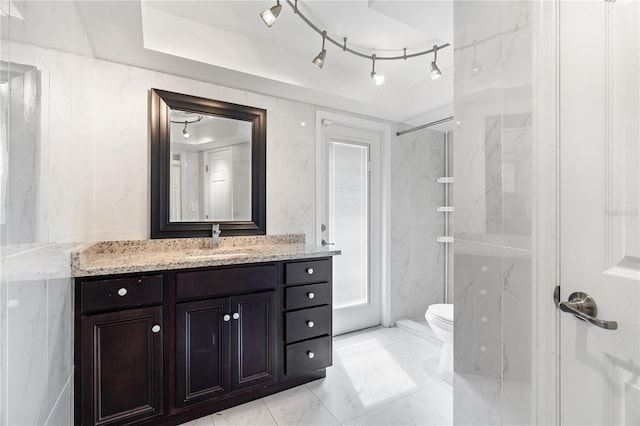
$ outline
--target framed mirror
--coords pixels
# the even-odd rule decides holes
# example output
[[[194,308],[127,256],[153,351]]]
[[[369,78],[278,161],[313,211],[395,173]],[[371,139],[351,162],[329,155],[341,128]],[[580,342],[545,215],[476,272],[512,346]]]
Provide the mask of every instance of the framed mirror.
[[[266,234],[266,110],[262,109],[155,89],[150,90],[151,192],[151,238],[200,237],[211,236],[212,223],[219,224],[223,236]]]

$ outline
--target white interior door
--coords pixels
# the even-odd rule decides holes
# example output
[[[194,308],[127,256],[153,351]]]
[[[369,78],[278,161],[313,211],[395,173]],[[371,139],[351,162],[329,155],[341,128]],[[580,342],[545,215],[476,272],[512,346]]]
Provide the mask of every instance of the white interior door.
[[[230,147],[224,149],[207,152],[206,159],[205,177],[206,181],[205,202],[205,212],[207,220],[218,221],[226,221],[233,220],[233,208],[232,195],[233,191],[232,172],[232,152]]]
[[[378,132],[330,124],[325,121],[321,131],[322,173],[323,187],[321,217],[321,239],[334,244],[343,252],[333,259],[333,334],[336,335],[369,327],[379,325],[381,320],[380,257],[381,224],[380,211],[380,160],[381,136]]]
[[[617,1],[561,2],[560,8],[560,300],[565,301],[575,292],[587,292],[597,304],[597,319],[617,322],[617,329],[606,329],[578,319],[569,313],[560,314],[560,415],[562,424],[640,425],[640,268],[639,187],[640,150],[639,68],[640,12],[638,0]]]

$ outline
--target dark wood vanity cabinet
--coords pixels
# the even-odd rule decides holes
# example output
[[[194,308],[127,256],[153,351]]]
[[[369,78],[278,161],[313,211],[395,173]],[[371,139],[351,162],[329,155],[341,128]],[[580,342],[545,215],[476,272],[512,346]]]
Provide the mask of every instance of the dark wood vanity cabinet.
[[[87,284],[81,295],[80,317],[76,321],[80,328],[75,330],[81,340],[76,339],[76,355],[80,365],[77,385],[81,385],[81,393],[76,398],[76,423],[80,417],[83,425],[117,425],[128,424],[162,415],[164,410],[163,351],[163,323],[162,306],[135,308],[141,304],[158,302],[156,292],[150,292],[145,298],[136,292],[136,286],[144,287],[149,281],[162,289],[160,277],[141,277],[135,279],[88,281],[79,285]],[[101,304],[97,295],[104,296]],[[118,305],[119,310],[114,310],[114,305]]]
[[[237,390],[276,380],[277,376],[275,349],[276,343],[277,304],[275,291],[267,291],[234,297],[211,299],[201,301],[178,303],[176,311],[177,322],[176,335],[177,358],[176,381],[177,385],[176,406],[182,407],[208,400]]]
[[[76,279],[75,425],[177,424],[323,377],[327,366],[331,365],[331,258],[264,263],[164,271],[151,273]]]

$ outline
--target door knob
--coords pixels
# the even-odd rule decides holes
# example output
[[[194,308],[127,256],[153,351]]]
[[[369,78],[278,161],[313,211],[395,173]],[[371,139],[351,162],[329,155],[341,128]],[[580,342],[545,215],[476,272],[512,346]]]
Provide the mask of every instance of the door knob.
[[[619,327],[616,321],[605,321],[597,318],[597,306],[593,298],[585,292],[575,292],[570,295],[568,301],[564,302],[560,302],[559,297],[559,287],[556,287],[556,291],[554,293],[554,299],[557,307],[561,309],[564,312],[570,313],[582,320],[602,328],[610,330],[615,330]]]

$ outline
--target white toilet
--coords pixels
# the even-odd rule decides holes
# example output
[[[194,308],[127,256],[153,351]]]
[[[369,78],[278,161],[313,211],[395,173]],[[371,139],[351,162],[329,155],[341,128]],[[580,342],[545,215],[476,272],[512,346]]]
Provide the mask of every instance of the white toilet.
[[[447,383],[452,384],[453,372],[453,339],[454,323],[453,319],[454,315],[453,304],[434,304],[429,306],[425,314],[425,318],[437,337],[443,342],[443,348],[437,372],[440,377]]]

